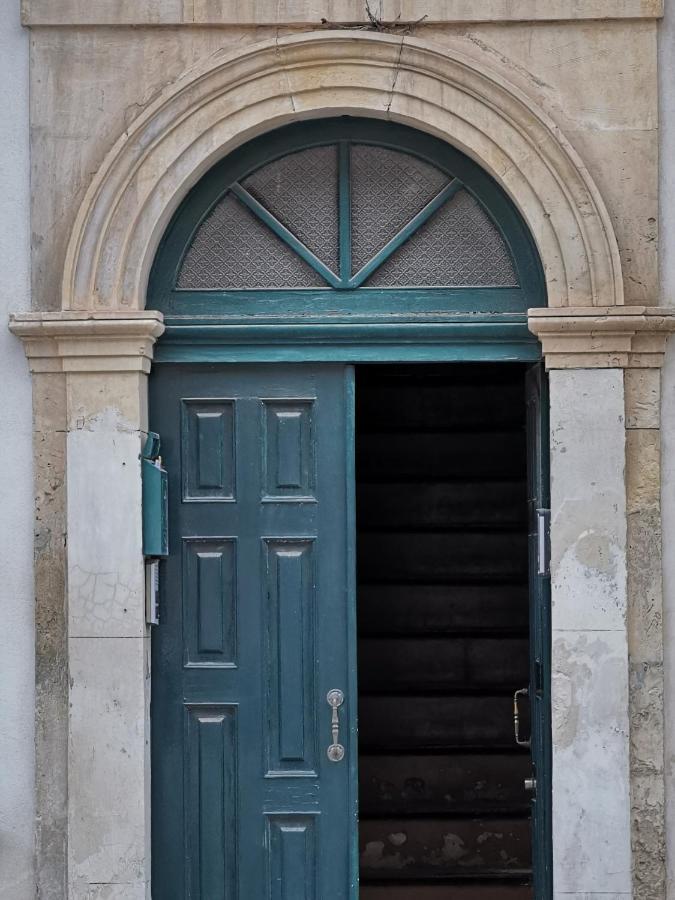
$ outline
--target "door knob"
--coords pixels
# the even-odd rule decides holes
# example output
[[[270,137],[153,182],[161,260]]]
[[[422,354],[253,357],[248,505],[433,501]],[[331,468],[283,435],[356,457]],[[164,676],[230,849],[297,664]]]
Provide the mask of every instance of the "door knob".
[[[537,784],[536,778],[528,778],[524,780],[524,789],[529,792],[536,792],[536,788]]]
[[[331,727],[332,741],[327,750],[328,759],[332,762],[339,762],[343,760],[345,755],[345,747],[339,743],[339,715],[338,711],[344,702],[344,695],[342,691],[338,689],[333,689],[328,692],[326,699],[328,704],[332,708]]]

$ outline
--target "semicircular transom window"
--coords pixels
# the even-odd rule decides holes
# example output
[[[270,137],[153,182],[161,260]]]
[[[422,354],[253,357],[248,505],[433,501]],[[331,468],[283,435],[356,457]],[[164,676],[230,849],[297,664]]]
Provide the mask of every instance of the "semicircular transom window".
[[[175,287],[189,291],[235,291],[251,289],[457,287],[515,287],[519,285],[512,255],[502,233],[484,206],[459,179],[411,153],[373,144],[343,141],[292,152],[266,164],[231,185],[199,223],[180,264]]]

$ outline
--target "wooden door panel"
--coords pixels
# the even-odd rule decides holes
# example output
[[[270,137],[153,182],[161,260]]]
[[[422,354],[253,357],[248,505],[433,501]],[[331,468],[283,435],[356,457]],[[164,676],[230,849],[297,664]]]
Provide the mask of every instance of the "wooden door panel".
[[[350,648],[354,644],[353,565],[350,531],[351,371],[339,366],[182,366],[157,367],[151,385],[152,427],[161,434],[164,459],[170,478],[170,554],[161,572],[160,624],[153,634],[153,893],[165,900],[247,900],[251,898],[321,900],[320,884],[332,900],[348,900],[354,835],[356,738]],[[347,695],[340,713],[340,740],[347,752],[342,763],[330,763],[325,750],[331,741],[331,711],[325,696],[334,687]]]

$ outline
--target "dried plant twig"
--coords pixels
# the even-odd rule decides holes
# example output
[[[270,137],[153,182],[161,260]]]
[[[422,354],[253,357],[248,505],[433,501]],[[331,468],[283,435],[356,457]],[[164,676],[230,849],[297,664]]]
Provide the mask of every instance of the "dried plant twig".
[[[377,17],[373,12],[370,6],[369,0],[366,0],[365,11],[368,19],[368,23],[357,23],[341,24],[333,23],[325,18],[321,18],[321,24],[332,29],[345,30],[356,30],[373,31],[398,35],[405,35],[411,33],[414,28],[424,22],[427,17],[426,13],[416,21],[409,23],[400,23],[400,13],[394,21],[385,21]]]

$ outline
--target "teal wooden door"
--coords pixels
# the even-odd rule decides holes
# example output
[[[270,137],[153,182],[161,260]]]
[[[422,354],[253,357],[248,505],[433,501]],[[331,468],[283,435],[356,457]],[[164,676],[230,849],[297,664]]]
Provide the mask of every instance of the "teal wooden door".
[[[355,896],[353,853],[356,834],[356,696],[354,690],[354,610],[352,536],[352,369],[341,365],[159,366],[151,379],[152,428],[161,434],[164,459],[170,478],[170,555],[161,572],[160,625],[152,633],[153,802],[153,896],[165,900],[336,900]],[[326,698],[331,690],[341,690],[345,701],[335,710],[340,732],[332,735],[333,711]],[[326,750],[335,741],[344,746],[344,758],[332,762]]]
[[[532,791],[532,847],[534,900],[547,900],[553,896],[552,872],[551,797],[551,749],[550,670],[551,646],[550,591],[548,532],[550,514],[548,380],[541,363],[529,368],[526,375],[526,398],[528,453],[528,522],[530,610],[530,681],[529,690],[531,717]]]

